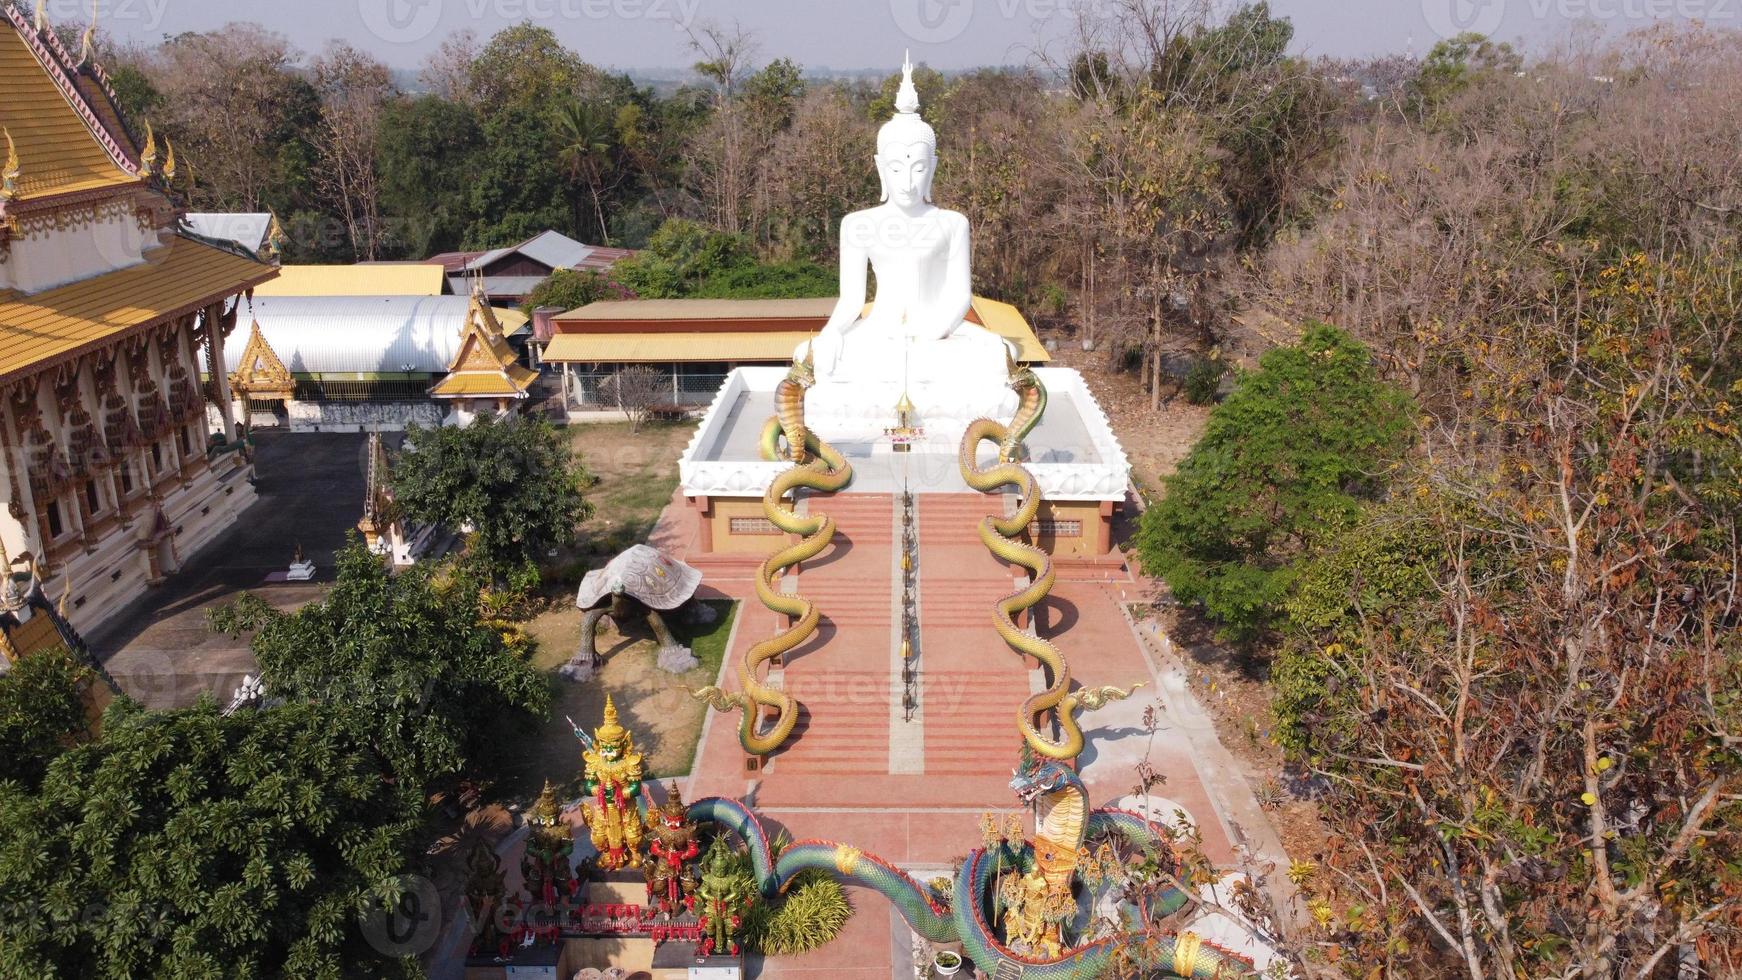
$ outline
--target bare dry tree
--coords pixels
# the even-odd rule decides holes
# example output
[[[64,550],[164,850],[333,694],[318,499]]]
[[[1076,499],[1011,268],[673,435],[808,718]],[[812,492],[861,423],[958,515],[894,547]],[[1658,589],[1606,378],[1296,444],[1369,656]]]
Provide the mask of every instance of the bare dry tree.
[[[650,366],[638,364],[622,366],[607,382],[609,395],[631,424],[632,431],[636,431],[656,410],[672,401],[670,377]]]

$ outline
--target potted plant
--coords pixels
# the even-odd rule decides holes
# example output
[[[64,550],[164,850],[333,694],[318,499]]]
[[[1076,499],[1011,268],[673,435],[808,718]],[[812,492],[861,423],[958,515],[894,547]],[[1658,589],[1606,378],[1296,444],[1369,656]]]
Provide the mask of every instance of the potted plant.
[[[957,974],[960,970],[963,962],[960,954],[952,951],[945,950],[935,953],[933,964],[937,976],[951,976]]]

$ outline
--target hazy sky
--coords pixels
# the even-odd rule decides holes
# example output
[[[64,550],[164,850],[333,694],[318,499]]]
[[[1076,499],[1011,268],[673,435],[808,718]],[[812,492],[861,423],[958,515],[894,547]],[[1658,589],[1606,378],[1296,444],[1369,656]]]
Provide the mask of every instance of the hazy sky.
[[[912,47],[914,58],[942,69],[1027,62],[1036,46],[1062,36],[1078,4],[1105,4],[1111,0],[97,0],[103,27],[120,39],[152,43],[167,33],[210,29],[232,20],[254,20],[312,50],[337,37],[370,51],[395,68],[414,68],[450,32],[470,28],[482,37],[524,19],[546,26],[591,63],[622,69],[673,67],[691,64],[684,24],[738,22],[759,36],[762,60],[785,55],[804,65],[855,68],[897,65],[904,47]],[[1271,0],[1273,11],[1294,20],[1297,50],[1311,54],[1354,55],[1425,50],[1441,37],[1470,27],[1507,39],[1543,40],[1579,21],[1594,21],[1611,30],[1643,25],[1655,18],[1698,18],[1714,26],[1742,28],[1742,0]],[[89,17],[91,0],[44,0],[55,21],[83,21]]]

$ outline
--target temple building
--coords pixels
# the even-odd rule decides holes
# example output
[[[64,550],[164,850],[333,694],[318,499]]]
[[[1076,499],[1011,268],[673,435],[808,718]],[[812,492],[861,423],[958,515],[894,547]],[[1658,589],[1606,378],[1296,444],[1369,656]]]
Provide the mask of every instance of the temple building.
[[[271,381],[252,390],[234,411],[256,427],[281,426],[296,431],[397,431],[408,426],[463,422],[478,410],[510,411],[525,403],[538,372],[523,365],[508,339],[528,331],[528,318],[520,311],[490,306],[475,280],[470,295],[444,295],[444,280],[433,265],[292,266],[283,271],[290,283],[256,292],[242,314],[250,323],[249,356],[235,343],[228,348],[225,369],[230,376],[270,368]],[[231,385],[240,400],[244,389]],[[277,368],[290,378],[286,387]]]
[[[609,380],[626,365],[645,365],[656,369],[669,389],[668,406],[678,409],[701,409],[711,403],[733,368],[789,364],[794,348],[818,332],[828,320],[838,301],[830,297],[791,299],[679,299],[600,301],[552,317],[552,333],[541,354],[542,360],[558,369],[567,410],[576,417],[612,410]],[[975,296],[964,319],[1014,343],[1020,363],[1038,366],[1051,358],[1019,310],[1010,304]]]
[[[38,30],[15,4],[0,4],[0,332],[0,444],[6,507],[0,515],[0,541],[7,555],[30,564],[44,594],[55,595],[68,623],[88,629],[167,575],[231,524],[254,497],[251,464],[241,451],[225,378],[201,385],[200,358],[221,362],[245,294],[277,271],[248,248],[199,235],[180,221],[174,147],[146,130],[142,139],[123,120],[104,71],[83,51],[75,59],[49,29]]]

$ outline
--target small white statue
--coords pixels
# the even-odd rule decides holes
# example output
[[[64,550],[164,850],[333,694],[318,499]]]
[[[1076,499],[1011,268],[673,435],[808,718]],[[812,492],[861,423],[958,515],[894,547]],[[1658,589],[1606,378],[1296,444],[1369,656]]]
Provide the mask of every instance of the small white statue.
[[[840,296],[830,318],[815,339],[797,349],[795,360],[813,351],[820,380],[901,379],[911,367],[907,358],[935,362],[987,361],[1000,371],[1005,363],[1006,341],[984,328],[964,322],[972,301],[970,229],[965,215],[933,205],[931,190],[937,162],[935,131],[920,116],[911,62],[905,60],[894,116],[879,129],[875,159],[882,191],[882,204],[849,214],[842,220],[840,235]],[[867,267],[876,274],[877,294],[873,307],[861,317],[867,296]]]

